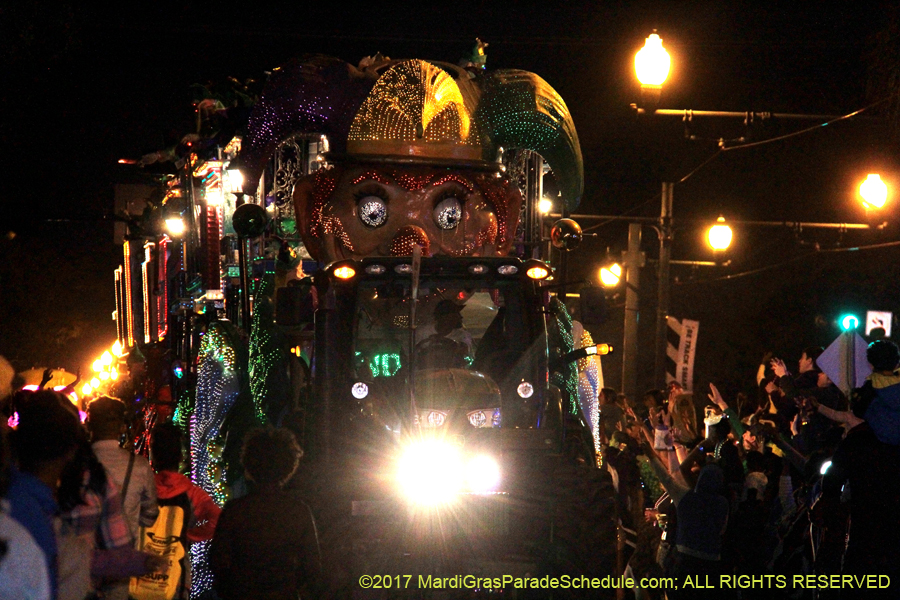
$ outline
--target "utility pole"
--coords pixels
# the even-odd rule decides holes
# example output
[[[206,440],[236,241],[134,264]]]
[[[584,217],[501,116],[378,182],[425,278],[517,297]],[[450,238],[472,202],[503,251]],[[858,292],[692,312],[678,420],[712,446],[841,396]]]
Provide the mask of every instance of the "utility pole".
[[[667,328],[667,319],[669,310],[670,290],[670,266],[671,244],[673,236],[672,217],[673,209],[673,192],[674,184],[670,182],[662,182],[662,195],[661,210],[658,227],[660,246],[658,269],[658,296],[655,344],[655,365],[654,378],[657,387],[664,388],[666,384]]]
[[[644,266],[644,257],[640,250],[641,238],[641,223],[629,223],[628,240],[628,250],[623,255],[626,288],[623,351],[622,384],[625,395],[633,402],[637,397],[638,322],[640,269]]]

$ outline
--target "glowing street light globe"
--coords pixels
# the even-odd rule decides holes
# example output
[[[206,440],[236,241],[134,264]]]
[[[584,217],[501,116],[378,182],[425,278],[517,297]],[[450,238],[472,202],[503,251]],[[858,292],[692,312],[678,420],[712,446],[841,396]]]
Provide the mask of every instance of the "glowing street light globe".
[[[231,164],[226,171],[226,188],[229,193],[236,194],[243,192],[244,177],[242,172],[236,165]]]
[[[186,228],[184,221],[181,217],[173,217],[165,220],[165,224],[168,232],[174,236],[180,236],[185,232]]]
[[[618,285],[622,274],[622,268],[617,262],[607,267],[600,268],[599,276],[601,283],[606,287],[614,287]]]
[[[545,197],[539,200],[538,206],[538,210],[542,215],[546,215],[550,213],[552,209],[553,204],[551,200]]]
[[[646,40],[645,45],[635,56],[635,69],[636,75],[641,84],[645,86],[658,87],[664,83],[668,75],[671,63],[669,54],[662,46],[662,39],[654,32]]]
[[[859,193],[866,208],[880,209],[885,205],[887,198],[887,187],[878,174],[868,174],[866,180],[859,186]]]
[[[713,226],[708,230],[707,239],[710,246],[714,251],[725,251],[730,245],[733,235],[731,228],[725,222],[724,217],[720,216],[717,220],[717,224]]]

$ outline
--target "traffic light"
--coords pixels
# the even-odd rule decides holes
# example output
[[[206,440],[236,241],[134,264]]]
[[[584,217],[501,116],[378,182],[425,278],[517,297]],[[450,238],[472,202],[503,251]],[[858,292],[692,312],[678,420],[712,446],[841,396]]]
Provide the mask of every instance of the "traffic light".
[[[859,317],[849,313],[840,317],[839,321],[841,328],[845,331],[853,331],[857,329],[860,323]]]

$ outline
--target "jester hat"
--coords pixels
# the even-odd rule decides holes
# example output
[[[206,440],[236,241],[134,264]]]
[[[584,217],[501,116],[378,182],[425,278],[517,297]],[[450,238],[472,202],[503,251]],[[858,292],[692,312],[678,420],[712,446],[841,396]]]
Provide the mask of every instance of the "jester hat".
[[[532,150],[542,156],[554,172],[568,210],[576,208],[583,192],[583,163],[577,134],[570,114],[562,98],[546,81],[531,72],[508,69],[476,74],[450,63],[420,60],[390,60],[379,57],[361,64],[359,69],[334,57],[315,55],[293,60],[273,72],[251,114],[239,157],[244,173],[244,191],[254,194],[265,165],[281,143],[295,134],[324,135],[328,141],[327,161],[441,166],[497,171],[500,148]]]

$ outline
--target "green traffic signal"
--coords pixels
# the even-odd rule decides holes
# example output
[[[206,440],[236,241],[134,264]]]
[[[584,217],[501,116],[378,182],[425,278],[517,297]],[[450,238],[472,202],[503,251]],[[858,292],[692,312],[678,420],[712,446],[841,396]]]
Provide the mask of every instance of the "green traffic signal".
[[[852,331],[858,328],[860,323],[859,318],[852,314],[847,314],[842,316],[839,321],[841,326],[844,331]]]

